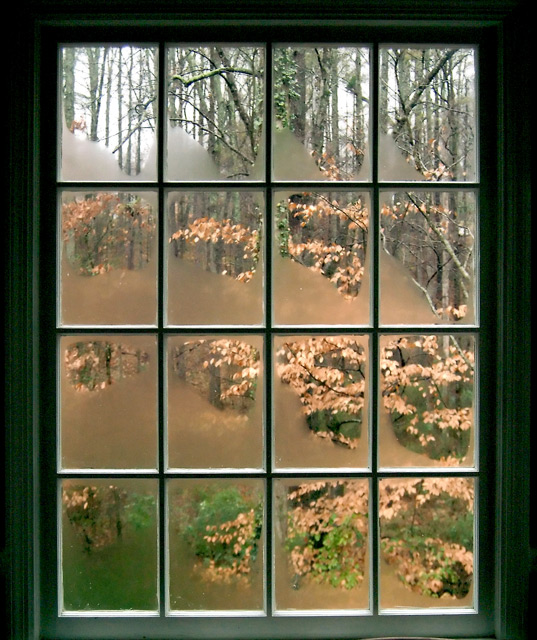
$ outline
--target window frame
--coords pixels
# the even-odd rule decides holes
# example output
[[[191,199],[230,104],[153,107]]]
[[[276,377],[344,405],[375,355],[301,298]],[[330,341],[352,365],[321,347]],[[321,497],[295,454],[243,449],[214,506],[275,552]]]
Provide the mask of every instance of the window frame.
[[[488,243],[488,253],[480,259],[499,266],[497,271],[489,267],[495,282],[484,303],[491,312],[488,330],[494,338],[502,365],[490,372],[495,384],[489,391],[489,402],[494,394],[500,400],[489,417],[496,426],[496,441],[486,445],[490,459],[484,462],[495,484],[495,504],[488,505],[488,517],[495,518],[495,542],[490,535],[486,542],[496,560],[493,578],[495,597],[485,635],[499,638],[524,638],[526,599],[529,561],[528,524],[529,480],[529,374],[529,359],[525,347],[529,342],[529,323],[520,323],[520,318],[529,318],[529,162],[519,164],[520,155],[529,161],[529,145],[520,146],[518,137],[524,135],[529,104],[515,92],[525,78],[523,69],[514,65],[525,42],[514,41],[516,14],[504,7],[500,16],[480,15],[469,20],[450,23],[448,29],[465,43],[473,43],[463,32],[479,34],[491,52],[498,50],[498,114],[492,108],[489,117],[499,133],[497,164],[493,155],[481,169],[498,176],[499,217],[497,243]],[[42,252],[41,235],[47,231],[39,213],[40,187],[47,177],[45,165],[51,140],[50,131],[39,134],[39,126],[47,120],[34,101],[39,96],[40,48],[66,25],[86,28],[88,20],[80,17],[74,22],[37,11],[19,32],[21,44],[29,36],[34,44],[26,53],[28,76],[17,83],[13,69],[10,122],[12,129],[11,152],[10,233],[8,241],[7,372],[7,415],[6,470],[8,474],[7,513],[8,586],[11,604],[11,632],[14,638],[50,637],[40,619],[39,534],[50,517],[46,505],[39,504],[39,488],[52,479],[37,472],[39,458],[48,448],[39,431],[38,416],[45,400],[37,391],[43,365],[47,367],[45,350],[41,348],[49,338],[40,327],[55,325],[54,310],[39,305],[38,284],[49,280],[45,260],[39,281],[35,258]],[[422,616],[402,616],[398,631],[411,635],[430,632]],[[360,636],[362,616],[338,626],[337,634],[342,637]],[[301,633],[304,620],[284,618],[286,633]],[[185,618],[175,633],[194,634],[196,621]],[[375,17],[375,27],[396,34],[398,30]],[[103,635],[92,637],[108,637],[120,631],[111,619]],[[359,33],[365,25],[363,18],[354,24],[358,42],[368,41]],[[445,619],[452,634],[465,636],[464,631],[452,629],[450,614]],[[232,21],[227,24],[232,31],[249,21],[244,15],[238,26]],[[137,622],[133,634],[120,637],[135,637],[144,630]],[[508,373],[514,371],[522,372],[524,384]],[[414,21],[399,25],[403,28],[418,26]],[[113,28],[116,34],[124,33],[118,24]],[[397,17],[410,18],[408,9]],[[89,623],[87,634],[98,631]],[[517,3],[489,3],[485,5],[513,5]],[[214,26],[222,25],[222,18],[213,21]],[[105,40],[122,39],[113,34]],[[96,20],[95,32],[103,25]],[[484,356],[492,364],[492,353]],[[429,19],[429,28],[437,25]],[[402,37],[385,40],[408,40]],[[184,17],[192,20],[194,13]]]

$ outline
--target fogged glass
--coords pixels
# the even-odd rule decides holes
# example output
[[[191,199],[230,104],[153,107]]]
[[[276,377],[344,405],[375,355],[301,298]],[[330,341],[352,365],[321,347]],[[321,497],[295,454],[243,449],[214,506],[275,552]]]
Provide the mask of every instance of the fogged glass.
[[[381,400],[379,406],[379,462],[382,467],[405,467],[409,466],[430,467],[474,466],[475,462],[474,398],[475,338],[469,335],[380,336],[380,384]]]
[[[261,611],[264,607],[264,589],[263,585],[264,563],[264,496],[263,481],[258,479],[245,479],[235,480],[184,479],[168,481],[169,599],[170,610]]]
[[[60,466],[64,469],[112,469],[157,468],[157,360],[156,341],[153,336],[127,335],[62,336],[59,347],[61,360],[60,381],[60,445],[61,449]]]
[[[217,325],[221,324],[238,325],[261,324],[263,317],[263,261],[262,257],[264,198],[261,192],[239,191],[187,191],[169,192],[167,200],[167,228],[168,248],[167,271],[167,323],[173,325]]]
[[[263,379],[262,375],[263,341],[261,336],[189,336],[172,337],[168,339],[168,390],[167,397],[168,455],[168,466],[172,468],[261,468],[263,464]]]
[[[476,241],[477,209],[475,193],[467,191],[417,192],[390,192],[381,192],[380,228],[382,243],[380,250],[380,316],[382,324],[472,324],[476,322]]]
[[[158,498],[157,481],[149,479],[110,478],[106,479],[86,478],[63,480],[61,487],[61,579],[62,597],[60,601],[63,611],[146,610],[156,611],[158,607],[158,559],[157,544],[158,536],[157,507]]]
[[[167,53],[168,121],[166,155],[166,179],[189,181],[235,179],[263,180],[264,176],[263,130],[264,118],[264,48],[252,46],[223,46],[215,44],[210,46],[169,47]]]
[[[273,233],[273,302],[275,323],[282,325],[326,324],[333,325],[366,325],[370,323],[368,234],[370,203],[369,193],[341,192],[280,192],[275,192],[274,228]]]
[[[64,191],[61,195],[61,243],[60,274],[61,324],[66,325],[156,324],[157,271],[157,194],[153,192],[78,192]]]
[[[66,181],[120,181],[125,180],[156,181],[156,123],[158,111],[157,52],[156,47],[75,45],[62,47],[60,51],[61,65],[60,85],[61,89],[61,147],[60,179]]]
[[[418,49],[389,47],[380,49],[379,74],[379,176],[382,181],[475,181],[477,176],[476,155],[477,125],[476,118],[476,70],[475,49],[465,47],[446,47]]]
[[[380,605],[382,609],[424,607],[473,607],[474,527],[474,502],[475,484],[473,479],[452,477],[430,478],[382,479],[379,483],[380,558]]]
[[[325,468],[368,467],[368,341],[366,336],[278,336],[274,338],[274,432],[275,464],[277,468],[310,467]]]
[[[312,480],[294,478],[275,481],[274,491],[275,497],[275,601],[277,610],[328,610],[365,609],[369,606],[368,500],[369,488],[367,480],[322,479]]]
[[[274,48],[273,77],[273,111],[275,123],[273,141],[273,166],[275,180],[370,180],[369,116],[370,84],[369,49],[364,47],[302,46],[279,47]]]

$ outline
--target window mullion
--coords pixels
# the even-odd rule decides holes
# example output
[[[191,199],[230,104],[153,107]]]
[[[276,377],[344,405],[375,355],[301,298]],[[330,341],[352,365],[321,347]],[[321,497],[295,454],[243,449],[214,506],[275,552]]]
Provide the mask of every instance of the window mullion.
[[[266,473],[265,496],[265,543],[266,547],[265,556],[265,604],[267,616],[271,617],[275,608],[273,566],[273,498],[273,415],[272,408],[273,386],[272,371],[273,367],[272,310],[272,274],[273,192],[271,187],[272,175],[272,62],[273,43],[268,41],[265,45],[265,197],[265,227],[264,231],[265,265],[265,331],[264,358],[266,400],[264,416],[265,436],[265,469]]]
[[[168,554],[167,509],[167,489],[164,478],[168,462],[165,421],[166,417],[166,347],[163,329],[165,322],[165,258],[164,253],[166,244],[165,239],[165,198],[163,185],[164,167],[164,156],[167,90],[166,83],[166,55],[164,42],[160,42],[158,46],[158,75],[159,81],[157,85],[159,94],[158,100],[157,143],[158,217],[159,221],[157,294],[158,350],[158,466],[159,475],[158,498],[158,554],[159,570],[158,575],[159,601],[159,613],[161,617],[166,614],[168,603],[167,587],[169,583],[167,561]]]
[[[379,119],[377,102],[379,89],[378,66],[378,60],[379,52],[378,43],[374,43],[371,50],[370,66],[371,70],[371,105],[370,120],[372,130],[370,136],[372,147],[371,159],[373,188],[371,196],[371,207],[369,248],[371,259],[371,289],[370,293],[372,330],[370,344],[370,437],[370,461],[372,474],[370,488],[370,533],[371,537],[370,546],[371,553],[370,572],[370,608],[374,616],[379,612],[379,590],[380,578],[379,555],[380,543],[379,534],[378,491],[378,436],[379,364],[379,285],[380,281],[379,268],[379,197],[378,174],[378,125]]]

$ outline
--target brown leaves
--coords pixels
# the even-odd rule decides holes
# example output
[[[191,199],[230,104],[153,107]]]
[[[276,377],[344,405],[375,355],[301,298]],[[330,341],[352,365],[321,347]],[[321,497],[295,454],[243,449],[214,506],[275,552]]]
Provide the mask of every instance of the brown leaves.
[[[332,440],[353,448],[357,446],[357,435],[360,429],[353,429],[354,438],[340,428],[345,424],[361,424],[364,405],[365,385],[365,349],[355,338],[343,336],[315,337],[287,342],[276,351],[276,371],[282,382],[289,384],[299,396],[310,427],[318,436],[331,438]]]
[[[77,391],[99,391],[119,380],[139,373],[146,368],[149,358],[147,353],[133,346],[101,340],[90,340],[85,342],[80,341],[67,347],[64,353],[64,362],[68,378]]]

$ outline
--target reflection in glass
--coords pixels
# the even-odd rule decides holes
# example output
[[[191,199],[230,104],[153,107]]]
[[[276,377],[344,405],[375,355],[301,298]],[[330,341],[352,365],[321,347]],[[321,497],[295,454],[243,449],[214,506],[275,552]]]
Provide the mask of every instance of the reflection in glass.
[[[157,229],[156,194],[151,192],[63,192],[61,207],[62,240],[61,271],[61,316],[63,324],[154,324],[156,320],[156,301]]]
[[[473,336],[458,334],[446,336],[431,335],[423,336],[383,336],[380,343],[381,391],[382,396],[379,438],[379,456],[381,466],[470,466],[474,464],[474,376],[475,352]]]
[[[167,319],[169,324],[198,324],[202,325],[219,324],[260,324],[263,317],[262,263],[261,250],[264,207],[262,194],[255,192],[236,191],[220,192],[206,190],[202,192],[173,192],[168,195],[168,312]]]
[[[60,340],[60,351],[62,359],[60,418],[61,432],[61,468],[111,468],[115,469],[156,468],[157,442],[157,407],[156,402],[157,390],[156,343],[154,337],[137,335],[64,336]]]
[[[78,46],[64,46],[61,51],[62,122],[61,131],[61,179],[82,181],[93,180],[139,180],[154,181],[156,177],[156,142],[155,131],[158,107],[157,102],[157,52],[154,47],[122,46]]]
[[[476,177],[476,143],[475,51],[471,48],[444,48],[423,49],[381,48],[379,68],[379,107],[380,145],[379,172],[381,180],[475,181]]]
[[[369,271],[367,259],[367,247],[369,216],[369,194],[337,191],[324,193],[312,192],[287,193],[279,192],[275,193],[274,266],[273,294],[275,323],[280,324],[369,324]]]
[[[264,48],[248,46],[234,47],[214,45],[208,46],[172,47],[168,49],[167,61],[168,73],[168,127],[166,176],[168,180],[183,180],[264,179],[263,155],[260,151],[264,114]]]
[[[368,608],[368,480],[309,480],[293,479],[275,481],[275,534],[276,606],[278,610],[351,609]]]
[[[433,478],[382,479],[379,484],[379,505],[381,564],[380,603],[382,608],[411,607],[472,607],[473,556],[474,540],[474,479],[445,477]]]
[[[154,610],[158,609],[157,496],[157,482],[153,480],[111,479],[86,479],[64,480],[62,484],[62,513],[61,546],[63,611],[141,610]]]
[[[173,468],[258,468],[262,467],[263,441],[263,384],[261,372],[262,362],[262,338],[258,336],[206,336],[202,338],[194,336],[171,337],[168,341],[168,465]]]
[[[368,458],[367,441],[366,379],[367,361],[367,339],[362,336],[323,336],[311,337],[287,336],[274,339],[276,381],[274,386],[275,412],[274,418],[276,467],[332,467],[336,468],[366,466]]]
[[[277,180],[346,180],[370,178],[369,137],[369,49],[356,47],[307,47],[293,46],[274,48],[274,77],[273,104],[275,121],[274,148],[274,175]]]
[[[466,191],[420,192],[385,192],[381,194],[381,230],[382,246],[380,258],[381,299],[380,310],[382,324],[448,324],[462,322],[470,324],[475,322],[475,304],[476,274],[475,262],[476,206],[475,193]]]
[[[261,480],[248,479],[234,480],[219,479],[215,480],[171,480],[168,485],[168,517],[170,610],[263,610],[263,485]]]

